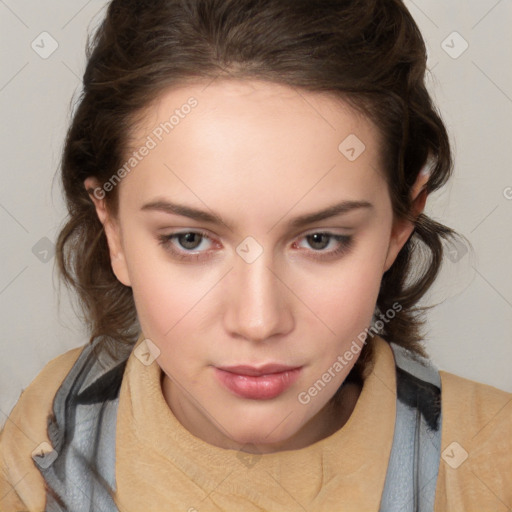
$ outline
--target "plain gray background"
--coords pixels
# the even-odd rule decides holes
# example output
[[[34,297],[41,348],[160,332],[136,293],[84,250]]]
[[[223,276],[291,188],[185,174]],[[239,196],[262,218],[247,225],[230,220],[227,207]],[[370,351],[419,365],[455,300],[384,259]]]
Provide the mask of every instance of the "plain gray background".
[[[427,347],[434,362],[441,369],[512,392],[512,275],[510,268],[512,249],[512,174],[509,154],[512,130],[512,30],[512,0],[449,1],[409,0],[406,4],[422,30],[429,50],[429,87],[450,133],[455,159],[454,177],[446,187],[427,201],[427,213],[468,237],[475,250],[473,255],[460,246],[451,252],[439,279],[425,302],[443,303],[431,312],[427,326]],[[0,426],[4,421],[23,390],[51,358],[88,341],[84,329],[76,317],[64,292],[58,306],[57,279],[54,270],[53,245],[65,213],[58,182],[55,178],[66,128],[70,118],[72,98],[78,95],[85,62],[84,50],[87,32],[97,25],[106,4],[105,0],[71,1],[0,0],[1,67],[0,85],[2,164],[0,198],[1,251],[0,298],[3,331],[0,343]]]

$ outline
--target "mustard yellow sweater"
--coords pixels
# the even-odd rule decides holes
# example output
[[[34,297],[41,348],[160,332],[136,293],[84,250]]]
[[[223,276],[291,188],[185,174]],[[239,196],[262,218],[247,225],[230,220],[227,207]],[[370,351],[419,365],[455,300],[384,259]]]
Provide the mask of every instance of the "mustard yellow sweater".
[[[165,401],[161,387],[162,372],[156,362],[148,366],[141,364],[132,352],[128,361],[120,392],[116,441],[116,501],[120,511],[174,511],[193,512],[222,511],[378,511],[393,437],[396,403],[394,359],[389,344],[380,338],[373,338],[376,345],[375,360],[352,415],[344,426],[332,435],[305,448],[277,453],[254,455],[210,445],[188,432],[175,417]],[[512,507],[512,394],[441,371],[443,416],[442,433],[442,449],[435,503],[435,511],[510,511]],[[52,360],[23,392],[0,433],[0,511],[43,511],[45,506],[44,481],[31,455],[36,447],[48,440],[45,423],[56,391],[81,351],[78,347]]]

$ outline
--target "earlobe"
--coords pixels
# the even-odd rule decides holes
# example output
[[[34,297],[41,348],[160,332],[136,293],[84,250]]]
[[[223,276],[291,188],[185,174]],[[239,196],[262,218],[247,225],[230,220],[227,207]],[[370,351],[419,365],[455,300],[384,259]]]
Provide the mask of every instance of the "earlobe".
[[[415,225],[412,221],[405,219],[395,220],[393,224],[388,251],[383,271],[386,272],[391,267],[399,253],[415,229]],[[418,175],[416,181],[411,190],[411,214],[416,219],[424,210],[426,203],[427,195],[426,185],[430,176],[425,167]]]
[[[96,179],[89,177],[84,181],[84,185],[90,197],[93,202],[99,219],[103,226],[108,245],[112,269],[115,275],[120,282],[126,286],[131,286],[128,270],[123,249],[121,230],[118,222],[111,217],[107,208],[105,198],[105,193],[98,183]]]
[[[386,272],[393,264],[400,251],[408,240],[414,230],[414,225],[411,221],[405,220],[395,221],[392,230],[384,267],[382,272]]]
[[[120,282],[126,286],[131,286],[129,275],[122,243],[122,239],[120,227],[118,223],[109,217],[108,216],[104,224],[105,233],[107,238],[112,269],[115,275]]]

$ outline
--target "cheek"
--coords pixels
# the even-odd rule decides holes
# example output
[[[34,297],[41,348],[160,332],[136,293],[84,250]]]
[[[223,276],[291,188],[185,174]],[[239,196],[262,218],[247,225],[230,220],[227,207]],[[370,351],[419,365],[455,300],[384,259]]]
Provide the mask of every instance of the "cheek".
[[[186,314],[199,297],[201,285],[191,286],[190,275],[191,271],[171,263],[162,247],[154,240],[150,240],[134,233],[129,237],[125,238],[124,243],[125,255],[137,312],[141,326],[145,335],[150,338],[162,339],[165,334],[171,331]],[[144,250],[139,249],[144,246]]]
[[[316,315],[311,320],[317,330],[320,328],[325,334],[324,339],[329,339],[333,334],[338,342],[343,344],[349,342],[368,326],[372,317],[380,288],[381,274],[375,267],[369,269],[368,265],[359,267],[346,265],[347,267],[332,273],[324,279],[317,279],[315,283],[309,283],[310,288],[302,287],[296,292]]]
[[[139,265],[137,274],[132,283],[135,303],[140,322],[146,336],[153,336],[157,339],[163,340],[167,336],[171,337],[173,333],[180,330],[184,324],[187,317],[193,314],[194,305],[198,303],[208,290],[202,284],[186,279],[176,271],[164,266],[160,267],[154,266],[143,268]]]
[[[201,329],[197,313],[198,307],[201,303],[197,304],[201,297],[206,292],[201,293],[202,285],[184,279],[182,273],[168,265],[148,265],[141,260],[131,283],[139,322],[145,337],[149,339],[159,347],[160,353],[157,362],[167,375],[179,379],[190,379],[189,384],[202,385],[193,368],[197,369],[197,361],[201,356],[206,356],[207,351],[200,348],[204,337],[199,336],[199,342],[192,342],[191,335]]]

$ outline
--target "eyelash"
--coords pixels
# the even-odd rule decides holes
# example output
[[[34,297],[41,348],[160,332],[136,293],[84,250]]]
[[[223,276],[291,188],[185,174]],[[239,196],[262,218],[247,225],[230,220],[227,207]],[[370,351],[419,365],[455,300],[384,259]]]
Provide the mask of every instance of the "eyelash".
[[[315,253],[324,254],[311,256],[314,260],[323,261],[344,255],[352,248],[353,242],[353,236],[349,235],[341,235],[325,231],[314,231],[302,236],[301,240],[314,235],[321,235],[328,236],[331,240],[333,239],[340,244],[335,250],[328,251],[320,250],[311,250]],[[210,256],[205,256],[204,253],[188,254],[187,251],[182,252],[174,248],[172,240],[182,235],[192,234],[200,236],[203,239],[207,239],[211,240],[207,232],[199,231],[185,231],[173,233],[166,235],[158,235],[159,244],[172,254],[173,257],[179,260],[196,261],[207,259]]]

